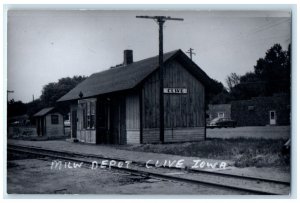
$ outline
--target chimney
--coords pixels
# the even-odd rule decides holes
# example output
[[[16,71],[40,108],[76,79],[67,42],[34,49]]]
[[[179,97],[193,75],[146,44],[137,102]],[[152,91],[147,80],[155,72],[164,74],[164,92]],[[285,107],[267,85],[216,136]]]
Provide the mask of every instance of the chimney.
[[[133,51],[131,50],[124,50],[124,60],[123,65],[125,66],[130,64],[133,63]]]

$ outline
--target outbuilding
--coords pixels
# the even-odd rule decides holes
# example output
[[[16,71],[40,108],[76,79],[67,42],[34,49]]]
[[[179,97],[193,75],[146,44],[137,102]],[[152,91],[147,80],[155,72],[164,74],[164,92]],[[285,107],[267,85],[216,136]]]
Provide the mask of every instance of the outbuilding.
[[[207,112],[208,118],[208,122],[216,118],[231,118],[231,104],[210,104],[209,103]]]
[[[37,135],[39,136],[58,137],[64,136],[64,129],[63,118],[62,114],[57,111],[54,107],[49,107],[41,110],[35,114],[34,115],[36,122]]]
[[[291,110],[290,105],[290,99],[289,95],[285,94],[277,94],[267,97],[255,97],[248,100],[239,100],[231,102],[231,118],[237,121],[237,126],[255,126],[276,125],[290,125],[290,118],[291,120],[290,114]]]
[[[197,66],[183,51],[177,50],[163,54],[164,68],[164,78],[163,82],[164,86],[164,136],[162,142],[159,132],[160,125],[159,100],[159,71],[158,56],[153,57],[133,62],[133,54],[132,50],[124,50],[124,63],[104,71],[93,74],[57,101],[69,104],[71,119],[71,138],[88,143],[130,144],[137,143],[161,143],[193,141],[197,141],[204,140],[206,135],[205,106],[205,91],[211,80],[204,71]]]

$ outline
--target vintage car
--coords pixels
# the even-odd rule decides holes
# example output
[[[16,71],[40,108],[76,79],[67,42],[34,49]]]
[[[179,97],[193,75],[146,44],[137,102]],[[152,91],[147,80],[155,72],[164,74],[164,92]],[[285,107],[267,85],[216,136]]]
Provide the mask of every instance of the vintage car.
[[[221,118],[217,117],[212,120],[211,121],[207,126],[209,128],[219,128],[226,127],[224,128],[230,127],[234,127],[232,128],[236,127],[237,122],[229,118]]]

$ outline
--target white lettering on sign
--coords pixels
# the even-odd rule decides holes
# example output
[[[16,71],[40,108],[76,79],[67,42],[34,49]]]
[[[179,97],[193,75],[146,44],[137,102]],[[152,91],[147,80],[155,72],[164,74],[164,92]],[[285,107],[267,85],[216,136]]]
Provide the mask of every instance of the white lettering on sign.
[[[169,94],[186,94],[187,92],[187,88],[164,88],[163,91],[164,93]]]

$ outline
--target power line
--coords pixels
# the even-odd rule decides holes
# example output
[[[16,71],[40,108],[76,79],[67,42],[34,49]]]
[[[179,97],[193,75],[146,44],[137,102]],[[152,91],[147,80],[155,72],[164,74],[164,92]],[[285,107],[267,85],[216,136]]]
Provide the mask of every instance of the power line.
[[[160,119],[160,139],[161,143],[164,143],[164,99],[163,90],[164,86],[163,82],[164,80],[163,67],[163,27],[164,23],[168,20],[182,21],[185,19],[181,18],[173,18],[169,16],[136,16],[136,18],[152,19],[156,21],[158,23],[159,27],[159,73],[160,89],[159,93]]]

